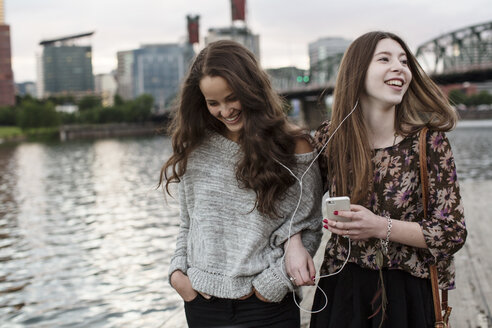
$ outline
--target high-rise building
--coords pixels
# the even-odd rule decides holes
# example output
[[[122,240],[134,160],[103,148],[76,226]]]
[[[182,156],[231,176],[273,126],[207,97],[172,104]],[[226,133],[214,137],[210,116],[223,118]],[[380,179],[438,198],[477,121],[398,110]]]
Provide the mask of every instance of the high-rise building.
[[[39,53],[36,53],[36,77],[37,75],[36,82],[36,98],[40,99],[44,98],[44,81],[43,62],[43,58],[42,53],[37,52]]]
[[[338,69],[341,59],[345,51],[352,41],[338,37],[325,37],[308,44],[309,51],[310,69],[311,73],[310,82],[313,84],[323,85],[335,82]]]
[[[144,45],[139,49],[133,51],[134,56],[133,60],[132,85],[134,97],[147,93],[153,95],[155,110],[163,110],[170,107],[177,95],[180,84],[187,70],[194,53],[192,47],[189,43],[183,44],[171,43],[169,44],[154,44]]]
[[[43,85],[44,89],[43,96],[57,95],[62,94],[84,95],[93,93],[94,89],[94,80],[92,66],[92,49],[91,45],[77,45],[78,41],[82,38],[91,36],[93,32],[50,40],[39,42],[43,46],[42,63],[42,67]]]
[[[121,51],[117,52],[117,68],[116,73],[117,89],[117,93],[121,98],[125,100],[129,100],[133,99],[134,95],[133,88],[133,72],[134,54],[134,50],[127,51]]]
[[[16,94],[20,96],[24,96],[28,95],[32,97],[36,97],[37,93],[36,89],[36,85],[34,82],[28,81],[27,82],[17,83],[15,84],[16,88]]]
[[[205,38],[205,44],[207,45],[212,42],[220,40],[232,40],[237,42],[241,44],[247,48],[254,53],[258,60],[260,59],[259,35],[253,34],[251,30],[245,26],[230,26],[232,27],[220,28],[211,28],[208,30],[208,34]]]
[[[107,74],[99,74],[95,75],[94,84],[95,82],[95,93],[100,96],[103,107],[108,107],[114,105],[114,98],[117,89],[117,85],[114,72]]]
[[[11,60],[10,25],[5,24],[4,7],[3,0],[0,0],[0,106],[11,106],[15,105],[15,90]]]
[[[190,63],[194,56],[193,44],[199,43],[199,15],[194,16],[188,15],[187,18],[188,39],[186,43],[182,44],[175,43],[163,44],[154,44],[144,45],[138,49],[126,51],[118,51],[117,56],[118,65],[116,72],[117,90],[117,94],[125,100],[131,100],[143,94],[149,94],[153,96],[154,100],[154,110],[159,111],[170,110],[177,95],[180,84],[189,67]]]

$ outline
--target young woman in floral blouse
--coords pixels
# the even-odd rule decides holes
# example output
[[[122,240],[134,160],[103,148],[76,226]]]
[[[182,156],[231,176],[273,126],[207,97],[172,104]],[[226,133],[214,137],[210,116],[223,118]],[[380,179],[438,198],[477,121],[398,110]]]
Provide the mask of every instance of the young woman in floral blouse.
[[[340,273],[320,280],[319,285],[326,293],[329,302],[323,311],[312,315],[311,327],[433,327],[434,317],[431,286],[428,265],[434,263],[438,265],[439,282],[441,289],[454,289],[454,277],[453,254],[463,246],[467,235],[453,156],[449,142],[444,132],[452,129],[456,124],[457,116],[439,89],[423,71],[403,41],[394,34],[382,32],[370,32],[356,39],[346,52],[341,64],[335,89],[333,111],[331,121],[322,124],[315,135],[318,151],[322,152],[320,165],[324,179],[324,188],[333,196],[350,196],[351,202],[350,211],[339,211],[335,214],[352,220],[348,222],[324,220],[324,227],[333,233],[326,247],[321,276],[335,272],[342,266],[347,256],[350,242],[351,249],[347,264]],[[427,219],[423,214],[418,141],[420,131],[425,125],[429,128],[426,138],[430,193]],[[326,302],[325,296],[318,289],[312,311],[321,309]],[[342,121],[355,107],[354,111],[340,127],[326,147],[325,143]]]

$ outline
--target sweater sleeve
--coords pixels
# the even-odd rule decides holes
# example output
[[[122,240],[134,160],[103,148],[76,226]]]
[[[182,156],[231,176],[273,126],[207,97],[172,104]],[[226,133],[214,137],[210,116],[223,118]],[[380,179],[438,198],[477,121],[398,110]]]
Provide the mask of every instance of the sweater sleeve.
[[[179,270],[186,274],[188,269],[187,260],[187,243],[188,235],[189,231],[190,219],[187,207],[186,196],[184,184],[184,179],[178,184],[178,189],[180,209],[180,217],[181,221],[178,235],[176,243],[176,248],[174,254],[171,259],[168,274],[169,279],[174,271]]]
[[[303,178],[302,196],[296,213],[294,213],[296,207],[299,200],[299,193],[300,189],[298,183],[291,187],[285,200],[291,203],[292,212],[287,213],[285,221],[273,233],[270,240],[270,246],[274,251],[275,256],[269,267],[257,276],[253,281],[253,285],[260,294],[267,299],[274,302],[279,302],[293,286],[286,275],[283,260],[283,245],[288,239],[290,229],[290,236],[302,231],[302,241],[309,253],[313,256],[319,246],[322,233],[321,229],[322,219],[321,209],[322,189],[320,172],[316,161],[310,168]],[[301,165],[301,168],[307,169],[310,162],[305,165]],[[296,173],[301,175],[305,172],[301,171]]]
[[[316,161],[309,167],[314,156],[314,154],[305,165],[301,165],[297,170],[298,178],[304,174],[304,170],[308,169],[302,180],[302,197],[299,201],[300,188],[298,182],[289,189],[287,198],[293,205],[292,210],[286,213],[284,223],[273,233],[271,242],[273,247],[281,246],[291,236],[302,231],[302,240],[304,245],[310,254],[314,255],[319,245],[322,234],[322,215],[321,211],[322,191],[322,186],[320,170]],[[299,204],[296,212],[295,209],[298,202]]]
[[[271,265],[257,276],[254,279],[252,283],[254,288],[260,293],[263,297],[272,302],[280,302],[285,296],[287,292],[293,290],[293,285],[289,280],[285,272],[285,268],[282,272],[283,264],[283,259],[281,255],[275,259],[275,261]]]
[[[424,219],[421,223],[425,240],[429,251],[436,261],[440,262],[448,259],[464,245],[467,235],[465,223],[463,206],[458,184],[455,164],[451,147],[447,138],[443,132],[432,132],[427,137],[427,163],[429,178],[429,190],[428,217]]]

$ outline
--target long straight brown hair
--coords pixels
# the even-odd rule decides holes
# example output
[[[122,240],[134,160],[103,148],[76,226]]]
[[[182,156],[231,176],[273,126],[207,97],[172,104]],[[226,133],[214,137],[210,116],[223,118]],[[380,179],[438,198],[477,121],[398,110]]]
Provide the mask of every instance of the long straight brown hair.
[[[351,111],[364,91],[366,74],[378,42],[388,38],[398,42],[406,54],[412,77],[409,87],[400,104],[396,105],[395,130],[399,135],[407,135],[415,133],[425,126],[433,130],[448,131],[455,127],[457,120],[457,115],[439,88],[425,73],[403,40],[394,34],[389,32],[374,31],[365,34],[354,40],[345,53],[341,63],[334,91],[334,100],[330,127],[328,133],[333,134],[334,130]],[[352,203],[366,205],[367,200],[373,176],[372,151],[368,141],[367,128],[360,105],[351,116],[342,124],[328,145],[325,151],[329,181],[334,182],[337,195],[350,195]]]
[[[273,218],[278,216],[277,202],[283,198],[287,189],[296,181],[277,161],[291,168],[296,164],[295,153],[296,138],[301,136],[309,138],[308,134],[292,128],[287,121],[282,100],[272,88],[268,75],[260,66],[253,53],[238,43],[226,40],[212,42],[198,54],[190,68],[180,92],[178,107],[169,129],[172,139],[173,153],[161,170],[159,186],[165,181],[165,189],[170,195],[169,184],[178,182],[185,173],[190,153],[203,142],[207,129],[224,134],[225,125],[209,113],[204,97],[199,87],[200,81],[206,76],[224,78],[240,103],[242,109],[243,127],[238,142],[244,154],[236,165],[236,178],[244,188],[252,189],[257,194],[255,207],[261,213]]]

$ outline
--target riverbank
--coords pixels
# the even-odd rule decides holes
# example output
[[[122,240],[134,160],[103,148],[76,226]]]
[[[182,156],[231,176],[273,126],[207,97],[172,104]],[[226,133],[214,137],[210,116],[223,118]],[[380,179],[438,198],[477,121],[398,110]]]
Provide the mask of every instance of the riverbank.
[[[488,120],[492,119],[492,109],[482,110],[474,109],[470,109],[468,110],[458,110],[458,114],[461,120]]]
[[[465,211],[468,233],[468,237],[464,247],[455,255],[457,289],[449,292],[449,304],[453,308],[451,318],[451,327],[470,328],[485,328],[492,327],[491,307],[492,303],[492,260],[490,256],[492,249],[492,223],[488,207],[488,198],[492,193],[492,181],[475,181],[469,180],[460,182]],[[159,328],[183,328],[187,327],[181,302],[178,307],[168,318],[170,318]],[[303,287],[302,291],[305,296],[300,305],[303,309],[310,310],[316,287]],[[307,328],[311,315],[301,310],[302,328]],[[322,251],[318,251],[315,257],[315,264],[318,269],[322,259]]]
[[[146,122],[142,123],[122,123],[100,124],[68,125],[63,125],[58,127],[33,128],[24,130],[14,126],[0,127],[0,144],[5,143],[15,143],[25,141],[62,141],[84,139],[93,139],[113,137],[148,136],[160,135],[164,134],[164,128],[167,123],[163,122],[156,123],[152,122]]]
[[[26,141],[42,141],[57,140],[59,132],[57,127],[50,127],[32,128],[24,130],[18,127],[12,126],[2,126],[0,129],[0,144],[5,143],[16,143]]]
[[[33,128],[25,130],[15,126],[0,126],[0,144],[7,142],[37,141],[58,140],[65,141],[69,140],[88,139],[93,139],[113,137],[144,136],[162,135],[165,134],[164,127],[168,125],[169,118],[166,117],[162,122],[124,123],[94,124],[63,125],[59,127]],[[488,127],[492,126],[492,111],[460,111],[461,120],[458,123],[458,127],[464,127],[469,126]]]
[[[163,134],[163,128],[164,124],[160,123],[158,124],[151,122],[145,122],[143,123],[121,123],[103,124],[81,125],[64,125],[59,128],[59,136],[61,141],[81,139],[89,139],[113,137],[140,136],[150,136]]]

